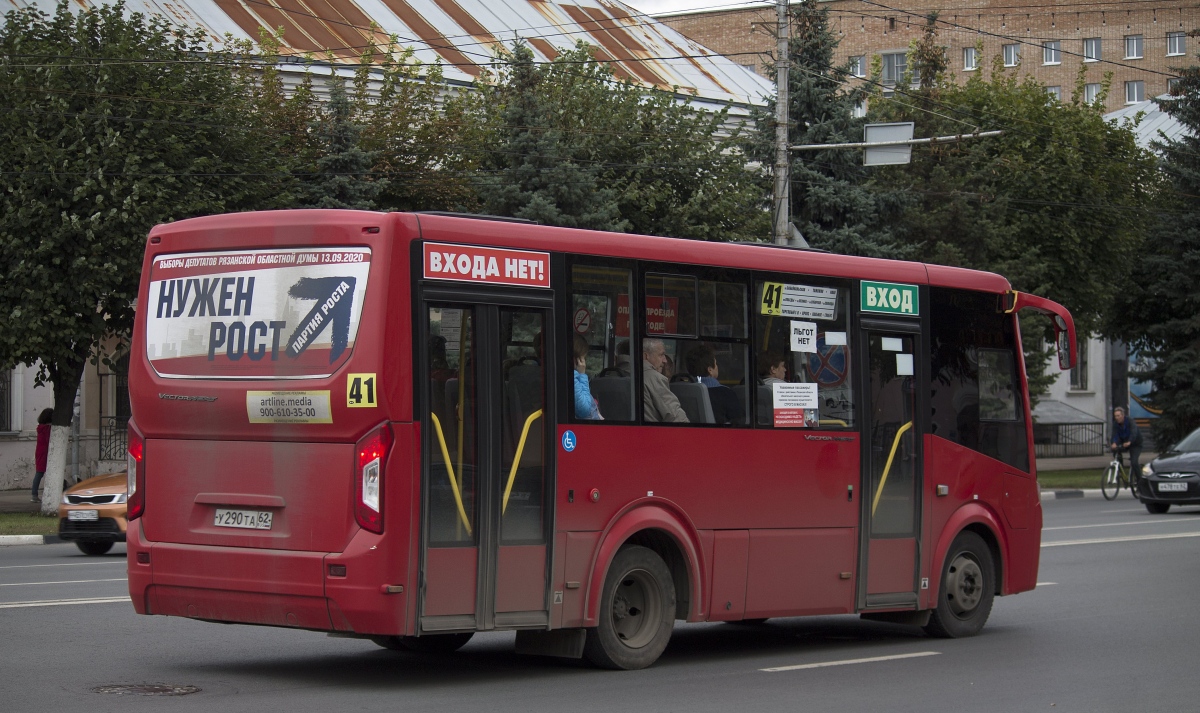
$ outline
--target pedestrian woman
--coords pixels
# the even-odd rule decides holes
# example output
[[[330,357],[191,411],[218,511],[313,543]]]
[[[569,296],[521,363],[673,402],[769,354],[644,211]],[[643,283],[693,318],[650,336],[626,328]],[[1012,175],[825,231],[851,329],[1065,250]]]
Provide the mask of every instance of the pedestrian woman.
[[[40,501],[39,494],[39,488],[47,467],[47,459],[51,427],[50,423],[53,417],[53,408],[45,408],[38,417],[37,436],[35,452],[35,476],[32,487],[32,501],[36,502]]]

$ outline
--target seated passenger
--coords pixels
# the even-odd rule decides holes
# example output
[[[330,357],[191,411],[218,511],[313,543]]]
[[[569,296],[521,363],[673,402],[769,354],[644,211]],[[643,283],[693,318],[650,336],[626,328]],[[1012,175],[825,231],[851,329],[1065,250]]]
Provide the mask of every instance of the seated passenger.
[[[630,377],[632,374],[632,368],[630,352],[630,344],[629,340],[623,340],[616,345],[615,368],[618,374],[623,377]]]
[[[575,334],[573,350],[574,360],[574,389],[575,411],[576,419],[603,420],[599,410],[597,400],[591,395],[588,377],[586,373],[586,359],[589,349],[587,341],[580,334]]]
[[[719,373],[715,353],[712,347],[706,344],[699,344],[689,351],[686,358],[688,371],[708,388],[709,397],[715,424],[743,423],[745,415],[744,407],[732,389],[721,384],[718,380]]]
[[[772,351],[767,351],[759,361],[759,373],[760,383],[769,385],[776,383],[786,383],[786,363],[784,358],[780,353]]]
[[[668,377],[663,375],[660,370],[666,361],[665,347],[661,339],[643,339],[644,419],[649,422],[668,422],[687,423],[689,420],[682,408],[677,396],[671,392]]]

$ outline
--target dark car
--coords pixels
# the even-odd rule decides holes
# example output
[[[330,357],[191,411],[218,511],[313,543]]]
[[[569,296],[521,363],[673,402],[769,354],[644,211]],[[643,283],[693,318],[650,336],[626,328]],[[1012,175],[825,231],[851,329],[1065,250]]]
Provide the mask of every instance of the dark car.
[[[1144,466],[1139,488],[1139,496],[1149,512],[1155,514],[1166,513],[1172,505],[1200,505],[1200,429],[1197,429]]]

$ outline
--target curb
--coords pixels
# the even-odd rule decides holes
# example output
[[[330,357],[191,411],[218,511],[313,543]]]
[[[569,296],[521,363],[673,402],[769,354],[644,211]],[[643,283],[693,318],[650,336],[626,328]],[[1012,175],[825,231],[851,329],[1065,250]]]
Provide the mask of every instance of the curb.
[[[5,535],[0,537],[0,546],[31,545],[57,544],[64,541],[57,535]]]
[[[1098,489],[1081,489],[1059,490],[1044,490],[1041,494],[1041,500],[1069,499],[1088,498],[1098,498],[1103,497],[1102,490]]]

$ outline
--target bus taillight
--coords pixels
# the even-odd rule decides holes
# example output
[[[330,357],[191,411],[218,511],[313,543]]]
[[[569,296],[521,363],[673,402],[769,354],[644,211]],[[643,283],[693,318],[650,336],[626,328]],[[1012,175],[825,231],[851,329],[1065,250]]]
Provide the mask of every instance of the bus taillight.
[[[356,450],[356,485],[357,497],[355,507],[355,519],[362,528],[375,533],[383,533],[383,517],[381,508],[382,486],[388,453],[392,444],[393,436],[389,425],[384,423],[359,441]]]
[[[128,430],[127,497],[127,520],[133,520],[141,516],[144,512],[145,507],[144,468],[144,441],[130,422]]]

